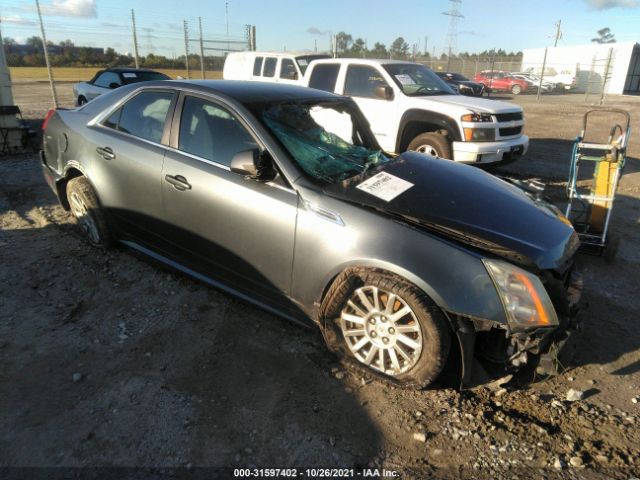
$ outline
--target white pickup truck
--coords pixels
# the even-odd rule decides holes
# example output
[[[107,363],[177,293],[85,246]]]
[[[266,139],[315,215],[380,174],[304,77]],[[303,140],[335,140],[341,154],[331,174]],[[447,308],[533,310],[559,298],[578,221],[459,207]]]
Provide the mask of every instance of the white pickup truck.
[[[350,59],[325,59],[312,61],[304,74],[303,85],[352,97],[366,117],[381,147],[386,151],[400,153],[407,150],[416,150],[439,157],[467,163],[488,163],[515,159],[527,152],[529,142],[528,137],[522,133],[524,126],[523,110],[518,106],[504,102],[458,95],[443,81],[428,68],[420,64],[405,61]]]

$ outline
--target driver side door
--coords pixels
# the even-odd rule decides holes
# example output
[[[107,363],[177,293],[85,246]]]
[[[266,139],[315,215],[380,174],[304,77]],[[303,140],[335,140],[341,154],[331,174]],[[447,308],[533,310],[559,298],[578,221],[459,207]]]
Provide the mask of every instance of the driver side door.
[[[352,97],[365,116],[380,146],[386,151],[393,152],[395,148],[398,120],[397,122],[398,102],[377,97],[375,93],[377,87],[390,87],[380,71],[375,68],[367,65],[348,65],[346,70],[343,94]]]

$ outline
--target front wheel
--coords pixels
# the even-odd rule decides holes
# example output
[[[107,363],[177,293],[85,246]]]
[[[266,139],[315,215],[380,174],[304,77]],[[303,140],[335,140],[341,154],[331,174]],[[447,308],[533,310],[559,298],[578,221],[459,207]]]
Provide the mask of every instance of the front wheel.
[[[333,350],[356,361],[360,365],[377,373],[390,377],[402,384],[423,388],[433,382],[441,372],[448,356],[451,341],[450,328],[444,315],[431,299],[413,285],[395,276],[375,271],[362,270],[358,273],[343,274],[336,281],[327,295],[325,305],[325,337]]]
[[[421,152],[429,155],[446,159],[452,159],[452,148],[451,144],[446,136],[435,132],[430,132],[426,133],[423,133],[415,137],[410,143],[407,148],[407,150]]]
[[[511,94],[518,95],[522,92],[522,89],[520,85],[515,84],[511,87],[511,91],[513,93]]]
[[[112,245],[112,239],[108,229],[106,220],[100,207],[96,194],[88,180],[84,177],[78,177],[70,180],[67,185],[67,197],[71,212],[75,218],[82,232],[92,245],[106,249]]]

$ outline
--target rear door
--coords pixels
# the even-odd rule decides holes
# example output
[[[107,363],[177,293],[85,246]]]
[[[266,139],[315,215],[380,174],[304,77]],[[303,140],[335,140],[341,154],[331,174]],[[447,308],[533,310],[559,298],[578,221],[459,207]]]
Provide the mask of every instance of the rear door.
[[[231,160],[236,153],[247,150],[261,148],[250,125],[232,106],[208,97],[189,94],[182,97],[175,111],[171,142],[172,148],[166,154],[162,176],[162,193],[165,217],[169,225],[165,236],[172,244],[171,250],[179,252],[181,263],[259,300],[286,309],[291,307],[287,297],[290,287],[298,199],[297,194],[283,183],[261,182],[230,171]]]
[[[177,94],[170,90],[148,89],[140,92],[128,99],[118,108],[108,113],[104,118],[91,128],[90,143],[87,154],[93,156],[90,164],[91,176],[103,206],[120,235],[144,243],[155,243],[155,233],[162,216],[161,187],[161,177],[163,160],[169,136],[169,119]]]

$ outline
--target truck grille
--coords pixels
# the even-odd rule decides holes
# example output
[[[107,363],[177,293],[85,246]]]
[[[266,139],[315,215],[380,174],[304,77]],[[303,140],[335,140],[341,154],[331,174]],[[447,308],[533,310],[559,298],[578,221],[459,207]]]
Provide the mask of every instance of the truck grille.
[[[504,137],[507,136],[511,136],[520,134],[522,127],[520,126],[515,126],[517,127],[500,128],[499,131],[500,136]]]
[[[498,122],[513,121],[522,120],[524,115],[520,112],[516,112],[514,113],[509,113],[497,114],[495,115]]]

